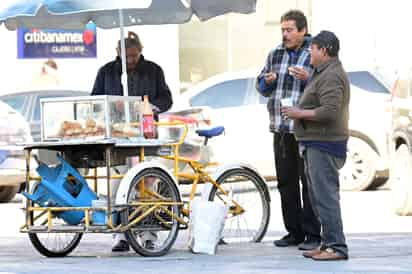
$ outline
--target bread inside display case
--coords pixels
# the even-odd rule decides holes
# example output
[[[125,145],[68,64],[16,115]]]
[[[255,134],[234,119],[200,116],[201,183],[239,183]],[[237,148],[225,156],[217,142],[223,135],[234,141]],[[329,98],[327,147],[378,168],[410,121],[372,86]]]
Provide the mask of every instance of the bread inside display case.
[[[142,137],[141,124],[143,105],[140,97],[109,96],[105,95],[101,96],[92,96],[57,98],[41,100],[42,132],[42,141],[81,139],[125,138],[137,138]]]

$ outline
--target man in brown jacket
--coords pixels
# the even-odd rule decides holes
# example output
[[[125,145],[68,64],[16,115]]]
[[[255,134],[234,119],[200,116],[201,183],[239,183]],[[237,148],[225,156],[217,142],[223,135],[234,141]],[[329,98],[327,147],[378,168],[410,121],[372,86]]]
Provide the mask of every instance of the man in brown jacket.
[[[314,210],[320,221],[322,230],[322,242],[320,247],[311,251],[304,252],[303,256],[317,260],[343,260],[348,258],[348,251],[343,230],[341,215],[339,189],[339,170],[345,163],[347,146],[350,90],[350,83],[338,57],[339,47],[339,40],[333,32],[323,31],[313,38],[311,46],[311,63],[315,69],[311,79],[306,87],[297,107],[282,107],[281,111],[283,116],[295,120],[294,129],[305,163],[305,167],[309,185],[309,195]]]

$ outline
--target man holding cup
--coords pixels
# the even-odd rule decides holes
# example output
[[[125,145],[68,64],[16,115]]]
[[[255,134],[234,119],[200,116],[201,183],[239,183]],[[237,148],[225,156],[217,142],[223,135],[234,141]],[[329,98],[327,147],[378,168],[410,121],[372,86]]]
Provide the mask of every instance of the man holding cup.
[[[343,231],[343,227],[341,215],[339,188],[339,170],[344,164],[346,159],[347,143],[349,136],[348,122],[349,118],[350,84],[346,73],[338,57],[340,46],[339,40],[333,32],[327,31],[322,31],[314,37],[311,46],[311,63],[314,68],[313,76],[297,106],[282,106],[281,111],[284,115],[294,120],[295,135],[300,145],[305,164],[310,196],[314,210],[321,223],[322,231],[322,245],[314,250],[304,252],[302,256],[316,260],[348,260],[348,248]]]
[[[256,87],[259,93],[269,98],[267,106],[270,118],[270,131],[274,133],[274,142],[275,166],[281,200],[282,213],[284,224],[288,234],[273,243],[277,246],[282,247],[299,245],[300,250],[309,250],[315,248],[320,244],[320,224],[313,211],[308,195],[307,182],[304,172],[303,161],[299,154],[298,145],[293,133],[293,120],[281,116],[280,107],[285,104],[292,106],[297,104],[302,94],[311,73],[309,45],[311,41],[307,29],[307,20],[304,14],[298,10],[290,10],[281,16],[281,27],[283,42],[269,53],[264,68],[258,76]],[[302,183],[302,191],[299,183],[300,179]]]

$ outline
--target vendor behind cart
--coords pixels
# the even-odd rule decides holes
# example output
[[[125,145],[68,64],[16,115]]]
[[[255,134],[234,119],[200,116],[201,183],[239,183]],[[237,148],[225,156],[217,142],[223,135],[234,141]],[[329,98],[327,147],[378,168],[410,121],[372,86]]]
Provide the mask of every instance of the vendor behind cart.
[[[137,34],[129,32],[125,42],[127,66],[127,73],[129,96],[139,96],[148,95],[150,103],[153,105],[153,110],[155,114],[164,112],[170,109],[173,103],[171,93],[169,88],[165,81],[164,73],[161,67],[152,61],[146,60],[142,54],[143,47]],[[122,70],[120,46],[120,40],[117,47],[117,56],[115,60],[108,63],[99,69],[92,91],[92,95],[115,95],[122,96],[124,93],[121,81]]]
[[[170,89],[166,83],[163,71],[161,67],[155,63],[145,59],[142,53],[143,46],[137,34],[133,32],[129,32],[127,38],[125,38],[125,43],[127,66],[127,80],[129,96],[141,96],[148,95],[149,101],[152,105],[155,119],[159,118],[157,114],[166,111],[170,109],[173,103]],[[91,95],[111,95],[124,96],[124,90],[121,82],[122,68],[121,59],[120,40],[117,46],[117,56],[115,60],[108,63],[99,69]],[[112,251],[129,251],[129,246],[123,234],[115,234],[112,249]],[[113,197],[115,197],[119,182],[113,184]],[[147,244],[150,245],[150,235],[142,235],[147,238]],[[121,171],[126,171],[128,167],[123,167]]]

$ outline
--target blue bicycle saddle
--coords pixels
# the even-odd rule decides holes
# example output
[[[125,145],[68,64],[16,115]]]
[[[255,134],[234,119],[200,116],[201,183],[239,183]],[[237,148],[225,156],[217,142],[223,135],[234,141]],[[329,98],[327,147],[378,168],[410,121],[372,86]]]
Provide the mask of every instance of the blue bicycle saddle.
[[[210,138],[213,137],[221,135],[224,131],[225,130],[224,126],[218,126],[210,129],[199,129],[195,131],[199,136],[204,137]]]

